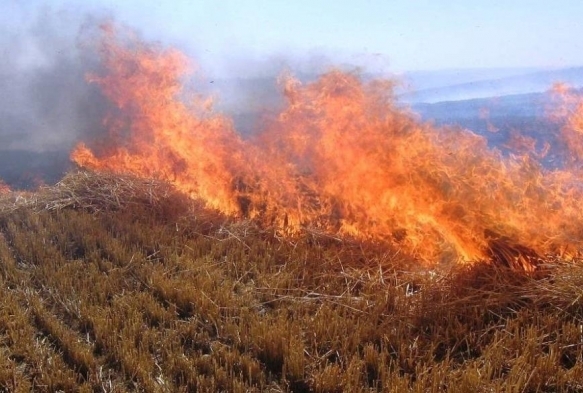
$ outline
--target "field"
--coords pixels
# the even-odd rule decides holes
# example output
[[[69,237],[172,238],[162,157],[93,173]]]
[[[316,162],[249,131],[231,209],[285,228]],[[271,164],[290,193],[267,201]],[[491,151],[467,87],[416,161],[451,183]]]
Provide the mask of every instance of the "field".
[[[536,276],[484,262],[467,265],[424,267],[389,246],[339,238],[308,230],[291,238],[249,222],[229,220],[192,202],[162,183],[77,172],[66,177],[59,185],[33,193],[0,193],[0,390],[12,392],[42,391],[169,392],[179,391],[356,392],[381,391],[404,392],[583,392],[583,264],[550,256]]]

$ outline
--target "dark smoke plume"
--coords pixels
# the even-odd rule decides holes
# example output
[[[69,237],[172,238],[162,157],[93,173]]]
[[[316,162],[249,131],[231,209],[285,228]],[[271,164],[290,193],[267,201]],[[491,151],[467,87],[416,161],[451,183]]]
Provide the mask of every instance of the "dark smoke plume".
[[[65,10],[56,10],[46,6],[31,7],[20,3],[8,3],[12,23],[1,23],[0,28],[0,53],[3,58],[0,64],[0,177],[18,187],[31,186],[31,178],[50,182],[56,180],[70,166],[68,158],[69,150],[80,140],[92,139],[102,132],[102,120],[108,104],[97,87],[86,82],[86,73],[95,70],[98,64],[90,44],[96,20],[86,15],[74,14]]]

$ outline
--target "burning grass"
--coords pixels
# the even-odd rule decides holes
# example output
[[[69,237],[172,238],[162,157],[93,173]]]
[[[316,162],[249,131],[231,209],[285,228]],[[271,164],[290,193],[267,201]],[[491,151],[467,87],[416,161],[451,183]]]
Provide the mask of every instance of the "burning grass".
[[[55,185],[32,192],[0,191],[0,351],[0,385],[4,390],[83,391],[390,391],[449,392],[556,391],[583,392],[583,263],[579,260],[583,218],[580,207],[582,174],[577,146],[582,109],[579,99],[572,96],[563,135],[573,148],[562,169],[544,169],[533,152],[507,157],[487,148],[485,140],[471,133],[424,124],[395,104],[389,81],[362,82],[356,75],[333,71],[306,85],[288,77],[282,87],[288,103],[255,140],[242,140],[227,117],[210,112],[206,102],[185,103],[181,82],[188,63],[180,53],[137,41],[132,35],[119,37],[109,25],[99,46],[104,74],[91,77],[117,108],[106,121],[110,134],[99,150],[80,143],[71,156],[79,165],[99,172],[72,172]]]
[[[350,236],[343,236],[309,227],[290,233],[276,223],[267,226],[264,220],[236,220],[204,207],[204,201],[193,199],[178,191],[171,185],[161,180],[140,178],[132,175],[124,175],[80,171],[70,173],[53,187],[43,187],[36,192],[6,192],[0,196],[0,214],[9,212],[22,208],[30,208],[34,210],[80,209],[94,213],[102,211],[117,211],[137,206],[148,210],[150,216],[154,216],[159,219],[180,220],[186,227],[189,220],[202,220],[215,226],[221,225],[220,232],[236,238],[261,231],[288,238],[290,242],[306,236],[326,238],[340,242],[344,239],[350,239]],[[543,258],[533,250],[509,238],[487,231],[488,247],[487,261],[513,269],[534,273],[538,270]],[[388,242],[365,242],[371,246],[376,243],[379,248],[395,246]]]
[[[583,108],[576,97],[567,96],[562,139],[566,141],[560,168],[546,169],[541,162],[550,147],[537,151],[537,142],[526,143],[531,149],[514,149],[509,155],[488,147],[485,139],[469,131],[423,123],[396,101],[391,80],[365,81],[356,74],[333,69],[307,84],[288,76],[281,79],[280,86],[284,101],[277,113],[267,114],[252,138],[242,138],[228,115],[214,112],[209,100],[186,88],[184,81],[190,67],[188,58],[177,50],[141,41],[132,33],[107,25],[95,47],[102,62],[99,73],[90,75],[89,81],[97,85],[115,108],[103,122],[108,132],[100,140],[80,143],[70,156],[83,169],[165,180],[182,192],[233,219],[250,219],[293,236],[308,229],[343,237],[350,236],[361,241],[387,243],[425,264],[491,259],[508,266],[533,271],[546,254],[578,255],[583,233],[580,201],[583,197],[577,142],[581,134],[579,125]]]
[[[537,276],[496,264],[481,263],[423,268],[396,248],[306,231],[296,237],[282,238],[276,231],[226,219],[178,193],[162,182],[82,172],[68,175],[60,184],[33,193],[5,195],[0,203],[0,311],[0,385],[4,390],[131,391],[394,391],[466,392],[471,391],[548,391],[583,392],[583,263],[549,256],[540,262],[546,274]]]

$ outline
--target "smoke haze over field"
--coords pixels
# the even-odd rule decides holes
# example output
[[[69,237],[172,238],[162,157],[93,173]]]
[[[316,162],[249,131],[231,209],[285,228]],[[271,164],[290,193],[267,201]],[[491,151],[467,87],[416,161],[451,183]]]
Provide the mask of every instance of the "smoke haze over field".
[[[87,15],[78,15],[45,7],[32,10],[13,5],[14,23],[1,26],[0,51],[4,59],[0,64],[0,143],[2,150],[17,150],[50,151],[68,149],[80,138],[85,138],[99,131],[106,103],[98,89],[86,83],[85,76],[88,70],[95,67],[94,56],[83,47],[80,34],[84,24],[90,21]],[[19,28],[14,29],[15,22]]]
[[[482,5],[467,7],[464,2],[455,1],[445,8],[425,0],[414,3],[373,1],[359,5],[341,4],[325,0],[314,3],[301,0],[293,3],[257,1],[244,2],[178,1],[170,3],[130,0],[122,2],[112,0],[70,1],[5,0],[0,8],[0,179],[17,179],[19,172],[52,173],[47,179],[53,180],[66,169],[70,150],[77,142],[97,139],[104,133],[103,120],[109,105],[96,85],[87,83],[87,73],[99,71],[95,42],[97,26],[108,19],[128,26],[146,41],[177,48],[193,60],[196,69],[191,82],[201,94],[216,96],[215,109],[230,113],[238,130],[243,133],[253,132],[259,114],[267,107],[278,106],[282,99],[276,78],[287,70],[302,80],[313,80],[315,76],[334,67],[346,70],[359,70],[364,77],[399,73],[405,98],[411,103],[424,101],[423,96],[437,103],[441,98],[483,96],[500,77],[515,76],[512,93],[520,93],[525,81],[521,74],[583,64],[581,45],[573,38],[583,34],[583,28],[573,17],[583,11],[582,6],[565,0],[550,6],[545,2],[517,1],[503,9]],[[416,68],[429,70],[419,73],[402,73]]]
[[[2,6],[5,10],[0,27],[0,51],[4,60],[0,63],[0,151],[14,150],[41,151],[69,151],[76,142],[93,138],[103,132],[102,122],[108,104],[97,87],[87,82],[87,74],[96,71],[98,67],[93,39],[99,24],[107,20],[116,19],[113,11],[106,5],[76,7],[54,6],[33,2],[10,1]],[[199,90],[204,93],[218,95],[218,88],[225,99],[219,102],[220,108],[242,112],[241,102],[245,102],[256,110],[269,101],[276,89],[275,77],[283,70],[293,67],[308,74],[319,71],[333,62],[322,55],[309,55],[303,65],[293,64],[292,60],[282,55],[275,54],[263,59],[250,55],[245,59],[235,54],[225,54],[226,60],[208,71],[198,68],[193,80]],[[163,33],[157,34],[142,26],[136,31],[147,36],[159,35],[161,40],[172,41]],[[262,93],[249,87],[257,82],[260,90],[267,90],[269,97],[261,98]],[[218,73],[225,79],[215,81],[212,75]],[[253,96],[259,96],[259,101],[253,105]],[[197,49],[185,48],[197,55]]]
[[[355,22],[371,20],[363,29],[373,33],[380,26],[371,5],[351,16],[347,7],[325,9],[317,19],[282,5],[249,10],[238,5],[202,7],[203,15],[216,22],[216,37],[209,36],[213,28],[199,17],[188,18],[202,3],[178,3],[182,16],[162,5],[155,11],[127,2],[106,12],[106,0],[80,7],[9,4],[14,19],[4,27],[0,48],[8,59],[0,68],[2,96],[0,103],[0,174],[10,186],[25,187],[19,169],[34,185],[37,174],[52,182],[70,166],[64,159],[68,155],[79,168],[165,180],[182,192],[227,216],[256,220],[291,235],[311,226],[332,233],[391,243],[425,262],[494,258],[493,250],[517,243],[523,260],[504,254],[501,262],[533,272],[540,256],[570,250],[580,242],[580,208],[583,147],[579,134],[583,100],[563,84],[554,90],[563,97],[562,124],[539,138],[504,129],[510,118],[519,129],[532,122],[540,129],[536,116],[521,107],[524,96],[508,101],[514,108],[500,121],[495,105],[458,107],[458,112],[480,117],[488,133],[503,135],[498,141],[506,150],[488,144],[488,138],[450,125],[457,118],[443,119],[443,128],[413,114],[396,98],[395,84],[381,67],[385,54],[365,55],[358,61],[347,60],[346,53],[358,53],[357,41],[379,45],[378,37],[363,35],[354,30]],[[534,86],[544,75],[543,91],[556,74],[531,71],[544,65],[535,63],[503,77],[506,71],[449,74],[449,83],[429,89],[424,94],[438,104],[442,95],[470,97],[514,85],[511,91],[519,96],[525,85]],[[201,22],[200,37],[178,39],[176,34],[187,32],[185,21]],[[557,147],[557,170],[549,170],[543,161]],[[567,74],[578,80],[583,68],[573,68]],[[287,18],[305,26],[293,31]],[[442,39],[444,56],[452,44]],[[325,47],[310,46],[308,36]],[[463,47],[479,37],[468,35]],[[323,30],[316,34],[314,27],[320,20]],[[175,31],[162,28],[176,21]],[[6,178],[7,168],[15,171],[13,178]],[[438,28],[443,21],[437,20],[429,27]],[[444,107],[425,107],[427,113]],[[440,30],[424,30],[427,37]],[[410,37],[411,48],[415,49],[415,37]],[[343,28],[331,35],[332,26]],[[432,79],[421,75],[430,87]],[[208,96],[217,94],[218,104]],[[333,45],[346,45],[340,52]]]

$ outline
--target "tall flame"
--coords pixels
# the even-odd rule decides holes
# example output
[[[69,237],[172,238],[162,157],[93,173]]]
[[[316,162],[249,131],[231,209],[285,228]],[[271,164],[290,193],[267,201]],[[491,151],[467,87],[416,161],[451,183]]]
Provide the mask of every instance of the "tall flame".
[[[515,260],[522,268],[530,269],[532,263],[520,256],[575,251],[583,236],[583,219],[578,202],[583,194],[578,170],[546,170],[537,161],[535,151],[508,157],[488,148],[485,139],[470,132],[451,128],[438,128],[418,120],[406,110],[396,105],[391,81],[378,80],[365,83],[356,75],[333,70],[307,85],[288,76],[281,81],[287,107],[265,124],[254,140],[243,140],[235,131],[231,120],[212,111],[208,102],[199,98],[188,100],[181,81],[190,68],[187,59],[180,52],[145,44],[132,37],[120,38],[112,27],[106,27],[100,51],[107,74],[89,77],[119,109],[105,121],[110,133],[101,149],[92,149],[81,143],[72,153],[72,158],[80,167],[166,179],[181,190],[228,215],[252,218],[272,224],[283,231],[295,231],[306,225],[365,239],[391,242],[422,261],[459,260],[468,261],[499,256]],[[583,158],[583,139],[578,134],[583,128],[582,105],[570,115],[564,133],[574,157]]]
[[[120,109],[104,122],[110,131],[109,138],[98,157],[84,144],[78,145],[72,153],[72,159],[80,165],[97,170],[105,170],[115,172],[127,172],[140,176],[168,179],[182,191],[206,201],[208,205],[229,214],[236,214],[238,210],[231,185],[238,166],[244,163],[242,159],[243,145],[233,128],[230,120],[224,117],[213,115],[208,108],[209,103],[198,100],[184,104],[179,97],[182,92],[181,78],[189,69],[188,62],[184,55],[175,50],[168,50],[146,45],[132,38],[124,45],[116,41],[115,30],[110,26],[105,26],[101,49],[102,61],[109,74],[100,76],[90,75],[89,81],[99,84],[106,96]]]

